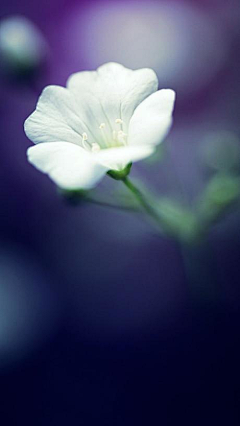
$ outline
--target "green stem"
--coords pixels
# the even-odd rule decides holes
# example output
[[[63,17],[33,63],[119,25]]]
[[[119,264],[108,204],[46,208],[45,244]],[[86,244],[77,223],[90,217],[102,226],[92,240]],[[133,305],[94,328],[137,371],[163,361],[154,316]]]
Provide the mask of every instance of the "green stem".
[[[140,210],[138,210],[132,206],[122,205],[120,205],[112,203],[98,199],[94,198],[86,197],[86,201],[92,204],[99,205],[97,206],[105,207],[113,209],[129,211],[137,212]]]
[[[122,181],[125,185],[131,192],[134,196],[138,202],[149,216],[154,220],[156,224],[160,227],[160,219],[158,214],[152,206],[146,199],[144,195],[142,193],[133,183],[128,177],[125,177]]]

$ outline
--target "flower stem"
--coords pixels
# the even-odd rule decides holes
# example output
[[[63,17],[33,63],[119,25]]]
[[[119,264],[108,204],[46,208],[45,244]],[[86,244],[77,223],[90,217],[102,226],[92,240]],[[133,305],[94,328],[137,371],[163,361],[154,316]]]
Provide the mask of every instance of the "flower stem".
[[[99,199],[94,198],[86,197],[86,201],[92,204],[113,209],[123,210],[135,212],[139,211],[133,206],[127,205],[121,205],[112,203],[107,201],[103,201]]]
[[[134,196],[135,198],[145,211],[155,222],[158,226],[158,228],[161,224],[160,223],[160,219],[158,214],[152,206],[150,202],[148,201],[147,200],[143,194],[128,177],[126,177],[122,179],[122,181],[125,185],[131,192]]]

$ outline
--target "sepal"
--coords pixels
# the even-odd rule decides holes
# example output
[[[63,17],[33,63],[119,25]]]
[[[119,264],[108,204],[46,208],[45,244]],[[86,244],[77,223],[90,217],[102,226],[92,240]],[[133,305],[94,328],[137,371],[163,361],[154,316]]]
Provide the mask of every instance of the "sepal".
[[[129,163],[125,168],[119,171],[115,170],[109,170],[107,173],[109,176],[116,180],[122,180],[126,178],[129,174],[131,170],[132,164],[133,163]]]

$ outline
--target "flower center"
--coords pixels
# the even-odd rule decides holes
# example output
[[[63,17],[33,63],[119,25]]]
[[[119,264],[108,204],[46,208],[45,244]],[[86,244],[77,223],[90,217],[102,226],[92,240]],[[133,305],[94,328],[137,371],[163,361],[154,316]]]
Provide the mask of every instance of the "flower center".
[[[106,149],[125,146],[127,145],[127,134],[123,130],[123,120],[120,118],[116,118],[114,126],[109,129],[104,122],[99,125],[99,135],[98,139],[99,143],[95,142],[91,142],[88,138],[88,134],[84,132],[82,135],[82,144],[83,148],[94,153],[98,152],[102,149]]]

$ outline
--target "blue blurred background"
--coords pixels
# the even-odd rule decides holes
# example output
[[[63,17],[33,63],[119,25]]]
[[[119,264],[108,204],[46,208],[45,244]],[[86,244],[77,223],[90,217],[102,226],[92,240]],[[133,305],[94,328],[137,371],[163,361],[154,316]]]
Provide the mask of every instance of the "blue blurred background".
[[[69,75],[76,71],[95,68],[105,62],[117,61],[131,68],[151,67],[158,73],[160,87],[172,87],[177,93],[174,126],[165,143],[166,153],[157,161],[138,163],[133,169],[134,176],[161,193],[191,206],[211,175],[211,165],[206,147],[216,141],[215,151],[230,140],[239,146],[240,68],[240,5],[238,1],[212,0],[127,1],[21,0],[2,0],[0,8],[1,22],[12,16],[22,16],[29,19],[40,32],[35,50],[30,48],[30,61],[33,54],[35,72],[20,78],[13,66],[1,66],[0,89],[1,96],[0,109],[0,266],[0,425],[58,426],[63,425],[174,425],[179,422],[188,425],[239,425],[240,383],[239,367],[240,283],[240,219],[238,206],[213,228],[200,252],[188,248],[184,256],[179,244],[172,239],[160,236],[142,219],[127,212],[105,209],[91,205],[70,206],[60,198],[53,183],[27,163],[25,151],[31,143],[23,133],[23,121],[33,110],[41,90],[48,84],[64,85]],[[192,272],[190,278],[183,261],[186,255]],[[112,188],[112,182],[106,178],[105,186]],[[20,40],[18,32],[14,40]]]

